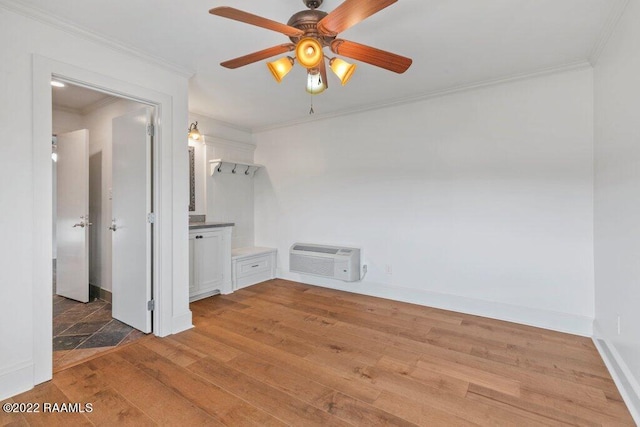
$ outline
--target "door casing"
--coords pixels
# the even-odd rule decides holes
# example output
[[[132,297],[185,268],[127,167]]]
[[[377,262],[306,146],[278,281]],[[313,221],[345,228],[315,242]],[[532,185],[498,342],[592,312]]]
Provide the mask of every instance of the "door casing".
[[[156,302],[153,314],[153,334],[163,336],[191,327],[191,318],[189,310],[174,314],[172,309],[174,284],[173,230],[174,204],[171,182],[175,173],[172,169],[172,145],[174,105],[172,96],[79,67],[34,54],[33,58],[33,166],[34,210],[33,237],[33,359],[33,385],[52,379],[52,233],[52,197],[51,134],[52,124],[51,79],[56,78],[73,84],[152,106],[155,112],[154,121],[157,125],[153,145],[153,207],[156,217],[152,238],[153,242],[153,294]],[[185,291],[185,302],[188,297]]]

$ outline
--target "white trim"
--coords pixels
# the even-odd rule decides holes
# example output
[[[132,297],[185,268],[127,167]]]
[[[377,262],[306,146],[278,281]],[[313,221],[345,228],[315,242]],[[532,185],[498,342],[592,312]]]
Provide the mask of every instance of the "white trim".
[[[466,84],[396,99],[323,114],[318,114],[275,124],[253,128],[251,132],[256,133],[322,120],[374,110],[418,102],[454,94],[498,85],[555,74],[580,69],[591,68],[591,64],[586,61],[576,61],[559,66],[546,68],[534,72],[522,73],[495,79],[490,79],[473,83]]]
[[[33,362],[29,360],[6,367],[0,370],[0,401],[1,401],[19,393],[29,390],[33,385]]]
[[[217,146],[225,148],[230,148],[244,151],[253,153],[256,149],[256,145],[250,143],[233,140],[212,136],[204,135],[205,143],[207,145]]]
[[[595,67],[610,38],[613,34],[630,0],[615,0],[608,18],[604,25],[596,42],[589,55],[589,62]]]
[[[52,108],[55,112],[56,111],[73,114],[78,115],[83,115],[82,111],[78,109],[70,107],[53,104]]]
[[[53,104],[53,110],[63,112],[84,116],[98,109],[114,103],[121,99],[121,98],[113,96],[109,96],[88,105],[80,109],[66,106]]]
[[[110,96],[99,100],[84,107],[80,111],[81,115],[86,115],[94,111],[107,106],[116,102],[122,98]]]
[[[33,210],[34,214],[33,231],[33,358],[33,369],[32,386],[52,378],[52,279],[51,275],[52,261],[52,229],[51,224],[52,206],[52,175],[50,155],[52,113],[50,79],[53,75],[59,76],[72,83],[96,89],[154,106],[157,131],[154,140],[154,210],[157,219],[153,233],[154,256],[153,269],[153,294],[157,304],[153,314],[154,334],[160,336],[170,335],[173,330],[174,282],[173,278],[174,262],[173,175],[174,167],[173,120],[174,112],[172,96],[110,77],[34,54],[33,59]],[[182,316],[188,316],[191,312],[187,310]]]
[[[640,385],[623,359],[617,350],[614,344],[604,337],[604,335],[598,326],[598,322],[594,321],[594,332],[593,341],[616,385],[636,424],[640,425]]]
[[[399,301],[500,320],[567,333],[588,337],[592,337],[593,327],[593,319],[588,317],[515,305],[427,291],[403,287],[384,285],[372,282],[344,282],[288,272],[284,272],[278,268],[276,277],[299,282],[344,291]]]
[[[70,22],[58,16],[54,16],[32,5],[28,5],[19,0],[0,0],[0,6],[6,9],[74,35],[110,48],[121,53],[124,53],[183,76],[189,78],[195,74],[194,70],[166,60],[166,59],[150,54],[144,51],[124,44],[114,39],[109,38]]]
[[[171,333],[174,334],[190,329],[194,327],[192,323],[192,315],[191,311],[189,311],[173,317],[172,322],[172,329]]]
[[[224,121],[210,116],[204,113],[190,110],[189,113],[190,121],[196,119],[199,121],[205,120],[213,122],[215,124],[233,129],[247,133],[251,133],[251,129],[237,124]]]

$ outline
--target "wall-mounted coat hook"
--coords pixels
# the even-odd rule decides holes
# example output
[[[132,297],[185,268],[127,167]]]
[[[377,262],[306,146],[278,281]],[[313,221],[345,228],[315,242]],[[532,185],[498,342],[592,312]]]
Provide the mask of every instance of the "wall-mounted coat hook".
[[[231,169],[232,174],[238,174],[238,165],[241,171],[247,176],[253,177],[257,171],[259,169],[263,167],[262,165],[233,160],[234,161],[226,161],[222,159],[212,159],[214,160],[209,160],[210,168],[209,172],[212,177],[216,172],[220,174],[225,173],[225,171],[229,171]],[[246,169],[242,169],[246,167]]]

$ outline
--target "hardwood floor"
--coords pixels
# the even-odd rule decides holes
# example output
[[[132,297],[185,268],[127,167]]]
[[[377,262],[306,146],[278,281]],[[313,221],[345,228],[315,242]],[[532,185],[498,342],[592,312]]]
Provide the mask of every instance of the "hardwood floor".
[[[213,297],[191,304],[196,328],[166,338],[146,337],[120,349],[55,374],[53,381],[13,398],[8,402],[52,402],[93,403],[92,413],[49,413],[13,415],[0,412],[0,425],[71,425],[156,424],[191,425],[447,425],[635,425],[590,339],[515,324],[279,280],[273,280],[224,296]]]

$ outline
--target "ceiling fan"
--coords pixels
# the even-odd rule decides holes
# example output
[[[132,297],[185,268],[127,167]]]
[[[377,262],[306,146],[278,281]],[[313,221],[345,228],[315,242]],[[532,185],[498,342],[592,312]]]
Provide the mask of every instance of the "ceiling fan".
[[[327,47],[335,54],[367,63],[397,73],[404,73],[412,63],[412,59],[372,47],[346,40],[337,38],[338,34],[396,2],[398,0],[346,0],[330,13],[317,10],[324,0],[302,0],[308,9],[294,14],[288,21],[286,25],[278,22],[230,7],[218,7],[211,9],[209,13],[278,32],[288,36],[292,42],[275,46],[223,62],[219,65],[231,69],[237,68],[284,53],[295,51],[295,58],[288,56],[267,64],[275,79],[279,82],[292,68],[295,60],[308,70],[307,91],[313,94],[322,93],[328,86],[324,53],[322,48]],[[357,66],[335,57],[328,60],[332,70],[345,86]]]

